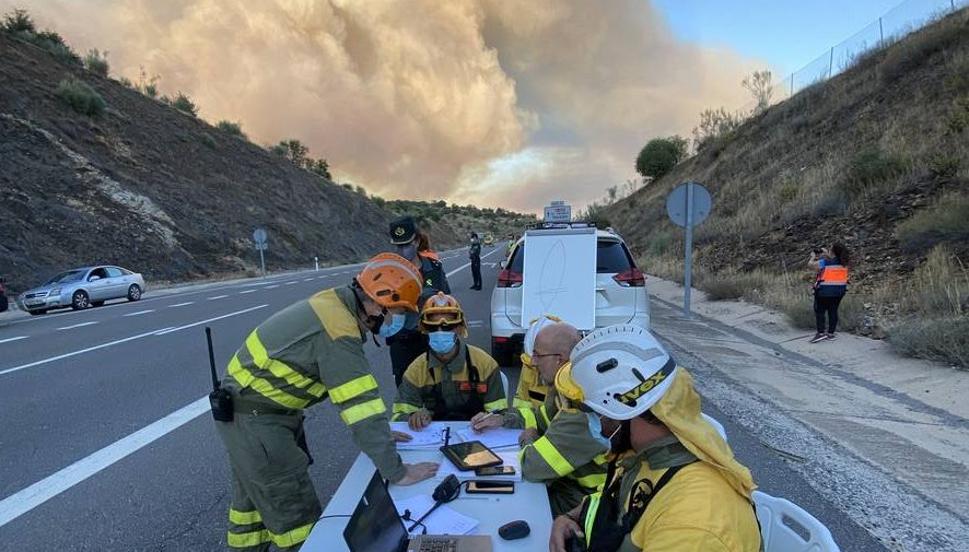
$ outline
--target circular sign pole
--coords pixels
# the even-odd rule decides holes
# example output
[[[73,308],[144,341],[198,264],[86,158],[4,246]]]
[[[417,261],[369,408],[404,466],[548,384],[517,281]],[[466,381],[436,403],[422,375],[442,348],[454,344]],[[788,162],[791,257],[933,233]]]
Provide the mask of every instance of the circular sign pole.
[[[709,215],[712,204],[711,196],[706,188],[701,184],[690,181],[677,186],[668,196],[666,202],[667,212],[671,221],[685,230],[684,294],[684,316],[690,319],[691,313],[690,305],[692,288],[692,269],[693,227],[703,222]]]
[[[690,307],[692,283],[692,266],[693,234],[694,218],[693,214],[694,200],[694,186],[692,181],[687,183],[687,190],[685,196],[686,228],[685,226],[685,257],[684,296],[684,317],[691,318],[691,312]]]

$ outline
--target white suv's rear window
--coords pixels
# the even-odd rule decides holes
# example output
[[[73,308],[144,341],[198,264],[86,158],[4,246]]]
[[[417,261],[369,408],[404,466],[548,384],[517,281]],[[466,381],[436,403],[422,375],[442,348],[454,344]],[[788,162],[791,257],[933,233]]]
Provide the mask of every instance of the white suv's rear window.
[[[626,272],[634,266],[630,255],[624,244],[618,241],[606,240],[598,240],[596,272],[608,274]],[[511,259],[509,269],[514,272],[523,273],[524,251],[524,241],[515,250]]]

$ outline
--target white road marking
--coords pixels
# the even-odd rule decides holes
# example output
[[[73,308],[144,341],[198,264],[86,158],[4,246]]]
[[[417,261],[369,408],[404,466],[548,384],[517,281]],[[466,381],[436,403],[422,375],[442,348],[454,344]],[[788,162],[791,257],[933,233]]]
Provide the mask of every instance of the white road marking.
[[[241,294],[247,294],[255,292],[259,290],[249,289],[251,290],[246,290],[239,293]]]
[[[170,305],[171,308],[178,307],[186,306],[189,305],[194,304],[194,301],[188,301],[190,302],[185,302],[172,305]]]
[[[0,344],[10,342],[16,341],[24,339],[26,339],[30,336],[19,336],[15,337],[3,339],[0,339]]]
[[[293,285],[299,283],[296,281],[288,281],[290,282],[286,282],[285,285]]]
[[[154,309],[147,309],[149,310],[145,310],[127,314],[123,315],[125,317],[130,317],[155,312]]]
[[[469,262],[447,273],[445,277],[449,277],[458,272],[470,266],[472,264]],[[483,259],[495,253],[497,249],[481,257]]]
[[[211,322],[250,312],[256,310],[269,306],[267,304],[261,305],[242,310],[212,318],[177,327],[169,328],[157,331],[154,334],[159,336],[163,335],[184,329],[194,327]]]
[[[273,285],[267,286],[263,289],[271,289],[278,288],[279,286],[279,284],[275,284]]]
[[[228,295],[220,295],[216,296],[210,297],[206,300],[213,301],[211,300],[216,300],[228,297]]]
[[[182,408],[70,465],[0,501],[0,528],[15,519],[142,448],[209,411],[208,397],[204,396]]]
[[[57,328],[59,331],[72,329],[82,327],[98,324],[98,321],[89,321],[91,322],[86,322],[73,325],[59,328]]]
[[[306,282],[309,282],[313,280],[313,278],[307,278],[302,281]]]
[[[154,335],[162,335],[183,329],[242,314],[266,307],[269,304],[263,304],[258,306],[231,313],[217,317],[197,322],[184,326],[151,331],[87,348],[56,356],[26,364],[0,370],[0,376],[28,368],[41,365],[71,357],[123,343]]]

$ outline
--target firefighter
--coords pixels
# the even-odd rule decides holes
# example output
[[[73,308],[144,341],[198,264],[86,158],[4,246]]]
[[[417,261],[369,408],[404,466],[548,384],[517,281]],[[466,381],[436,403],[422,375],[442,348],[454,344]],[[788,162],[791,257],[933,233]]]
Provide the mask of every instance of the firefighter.
[[[411,429],[419,430],[425,427],[433,420],[470,420],[473,415],[483,411],[503,410],[508,405],[497,362],[481,349],[466,343],[468,333],[465,316],[457,299],[439,292],[425,303],[420,316],[420,330],[428,335],[430,350],[413,361],[405,372],[393,409],[393,420],[407,420]]]
[[[539,408],[544,404],[549,385],[554,382],[545,382],[532,361],[532,356],[536,334],[545,327],[562,320],[553,315],[546,314],[531,321],[523,339],[523,351],[521,355],[521,361],[522,365],[517,388],[513,401],[513,407],[529,409]]]
[[[568,540],[579,539],[583,549],[600,552],[649,550],[659,552],[687,550],[729,552],[758,552],[761,548],[761,537],[752,501],[755,486],[749,470],[738,462],[722,436],[701,416],[700,400],[688,371],[680,367],[648,330],[632,325],[619,325],[594,330],[573,349],[570,366],[556,374],[556,391],[572,400],[580,401],[592,431],[598,430],[616,455],[609,466],[606,489],[585,499],[580,506],[554,520],[549,549],[553,552],[573,550]]]
[[[368,455],[383,476],[396,484],[409,485],[435,475],[437,463],[404,464],[397,453],[384,403],[363,352],[367,331],[387,336],[407,312],[414,312],[421,288],[420,274],[413,265],[397,255],[386,253],[374,257],[347,286],[322,291],[275,314],[253,330],[230,361],[224,387],[231,395],[234,414],[231,422],[215,422],[227,450],[232,470],[233,490],[229,513],[228,547],[233,550],[264,551],[272,544],[283,550],[298,550],[321,513],[321,506],[306,467],[311,463],[303,431],[303,410],[328,398],[338,407],[356,445]]]
[[[597,431],[591,433],[586,415],[550,387],[544,402],[539,408],[508,409],[500,419],[479,415],[472,419],[472,428],[478,431],[491,427],[524,428],[520,437],[522,477],[529,481],[547,483],[552,515],[559,515],[576,507],[584,497],[601,489],[605,482],[609,448]],[[581,340],[578,331],[567,323],[550,323],[536,334],[532,355],[533,361],[545,381],[553,382],[556,374],[567,365],[571,350]]]
[[[421,275],[422,289],[418,305],[422,304],[429,298],[438,292],[451,293],[443,265],[436,253],[431,250],[427,234],[417,228],[413,218],[406,216],[391,222],[390,227],[390,237],[396,253],[408,260],[419,270]],[[404,372],[412,361],[428,351],[427,336],[418,330],[418,312],[408,313],[403,322],[403,327],[386,340],[389,346],[393,373],[396,386],[400,386]]]
[[[469,255],[473,280],[473,283],[470,289],[475,290],[482,290],[481,263],[481,243],[476,232],[472,232],[470,240]]]

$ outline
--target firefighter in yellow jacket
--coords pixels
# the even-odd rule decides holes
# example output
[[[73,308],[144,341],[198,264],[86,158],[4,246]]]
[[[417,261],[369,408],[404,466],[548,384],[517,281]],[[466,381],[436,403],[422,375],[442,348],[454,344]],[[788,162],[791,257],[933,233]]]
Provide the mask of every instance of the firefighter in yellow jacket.
[[[393,408],[393,420],[407,420],[411,428],[417,430],[424,428],[433,420],[469,420],[478,412],[504,410],[508,404],[496,361],[481,349],[466,343],[468,333],[465,316],[458,301],[450,295],[439,293],[427,300],[421,312],[419,327],[428,337],[430,350],[413,361],[404,373]]]
[[[572,549],[567,541],[578,538],[587,550],[628,552],[649,551],[759,552],[762,541],[751,497],[755,486],[748,469],[736,461],[729,446],[713,426],[701,417],[700,400],[688,371],[680,367],[648,331],[634,325],[617,325],[593,331],[573,349],[570,366],[556,374],[556,390],[562,395],[581,402],[593,431],[601,428],[617,458],[610,464],[605,489],[587,498],[580,506],[554,520],[549,546],[550,552],[565,552]]]
[[[529,481],[547,483],[552,515],[564,513],[577,506],[584,497],[601,489],[605,482],[605,475],[608,462],[608,444],[597,432],[591,433],[586,415],[577,409],[576,405],[562,397],[551,387],[541,407],[509,409],[500,419],[479,415],[472,419],[472,429],[480,430],[501,425],[508,428],[524,428],[520,438],[522,477]],[[542,327],[535,337],[532,356],[542,379],[552,382],[556,373],[566,365],[571,349],[581,340],[578,331],[569,324],[552,322]]]
[[[535,337],[546,326],[563,321],[554,315],[545,314],[531,321],[524,336],[521,357],[522,364],[517,387],[513,402],[515,408],[528,410],[541,407],[545,400],[550,382],[547,384],[541,377],[537,368],[534,364],[532,359]]]
[[[351,431],[354,442],[370,457],[382,475],[394,483],[408,486],[436,474],[437,463],[404,464],[397,453],[384,404],[362,348],[368,331],[384,335],[409,311],[415,311],[422,281],[414,265],[394,254],[381,254],[371,260],[348,286],[325,290],[286,308],[259,325],[231,359],[223,387],[231,394],[233,415],[231,421],[215,423],[227,450],[232,470],[233,490],[229,513],[228,547],[233,550],[264,551],[272,544],[283,550],[298,550],[321,514],[321,506],[307,470],[310,460],[303,432],[303,409],[329,398],[340,410],[340,417]]]

